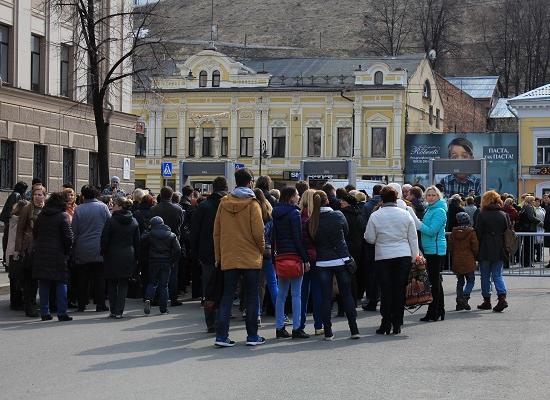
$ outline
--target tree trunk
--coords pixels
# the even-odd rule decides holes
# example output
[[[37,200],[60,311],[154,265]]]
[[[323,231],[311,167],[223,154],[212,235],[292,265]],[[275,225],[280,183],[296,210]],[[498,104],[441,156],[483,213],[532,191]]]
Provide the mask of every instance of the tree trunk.
[[[98,144],[98,158],[99,178],[101,189],[105,188],[110,182],[109,166],[110,162],[109,143],[109,124],[105,122],[103,106],[94,102],[93,106]]]

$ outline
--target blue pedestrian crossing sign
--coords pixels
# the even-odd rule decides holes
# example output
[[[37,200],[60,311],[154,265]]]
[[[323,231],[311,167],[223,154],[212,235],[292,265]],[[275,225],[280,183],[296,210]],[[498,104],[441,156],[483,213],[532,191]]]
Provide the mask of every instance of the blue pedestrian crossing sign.
[[[173,166],[172,162],[163,162],[161,165],[161,173],[162,177],[172,177],[173,175]]]

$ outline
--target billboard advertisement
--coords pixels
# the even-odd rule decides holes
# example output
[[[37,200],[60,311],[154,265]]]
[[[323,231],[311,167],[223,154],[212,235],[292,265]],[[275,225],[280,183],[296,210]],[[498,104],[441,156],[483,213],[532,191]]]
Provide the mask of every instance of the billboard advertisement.
[[[501,193],[507,192],[517,196],[518,176],[518,133],[463,133],[459,134],[407,134],[405,138],[405,182],[412,183],[420,183],[426,187],[432,184],[429,180],[429,160],[442,158],[449,159],[478,159],[485,158],[487,162],[487,181],[486,186],[488,190],[493,189]],[[450,172],[446,174],[439,174],[435,176],[435,183],[444,184],[446,197],[456,193],[467,195],[481,195],[481,176],[477,174],[463,174]]]

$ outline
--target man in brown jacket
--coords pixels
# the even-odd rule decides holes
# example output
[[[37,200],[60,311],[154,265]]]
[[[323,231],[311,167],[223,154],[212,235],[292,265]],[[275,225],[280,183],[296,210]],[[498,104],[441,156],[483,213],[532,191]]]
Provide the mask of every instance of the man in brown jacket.
[[[247,307],[247,316],[246,320],[247,338],[246,344],[252,346],[263,344],[266,340],[257,334],[257,311],[259,307],[258,287],[259,276],[262,266],[262,260],[265,242],[264,235],[264,228],[260,206],[251,188],[253,181],[252,173],[247,169],[240,169],[235,172],[236,187],[233,192],[221,199],[216,216],[214,226],[214,241],[215,259],[217,267],[224,271],[224,291],[219,305],[215,345],[221,347],[229,347],[234,346],[235,342],[229,339],[229,321],[235,288],[242,274]]]

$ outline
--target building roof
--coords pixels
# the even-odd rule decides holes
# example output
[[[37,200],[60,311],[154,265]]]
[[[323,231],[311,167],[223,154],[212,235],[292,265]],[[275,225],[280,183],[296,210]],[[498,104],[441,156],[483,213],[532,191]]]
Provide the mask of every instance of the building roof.
[[[476,99],[488,99],[493,97],[498,84],[499,76],[474,76],[472,77],[445,77],[446,80],[472,97]]]
[[[320,84],[324,84],[355,83],[354,73],[359,67],[364,71],[376,64],[383,63],[388,65],[390,70],[405,69],[408,73],[409,78],[416,70],[425,57],[425,54],[411,54],[402,56],[388,57],[339,58],[271,58],[247,60],[241,62],[246,66],[258,72],[266,72],[273,76],[269,86],[294,86],[299,76],[306,83],[310,83],[311,77]],[[343,77],[344,82],[339,82],[337,77]],[[330,82],[326,81],[326,77],[331,77]],[[281,82],[281,77],[284,77],[284,82]]]
[[[489,115],[489,118],[493,119],[508,118],[515,118],[515,117],[508,108],[507,105],[509,99],[505,98],[499,98],[497,103],[493,109],[491,111]]]
[[[550,99],[550,84],[546,84],[548,85],[545,85],[522,94],[511,99],[509,99],[513,101],[516,100],[533,100]]]

